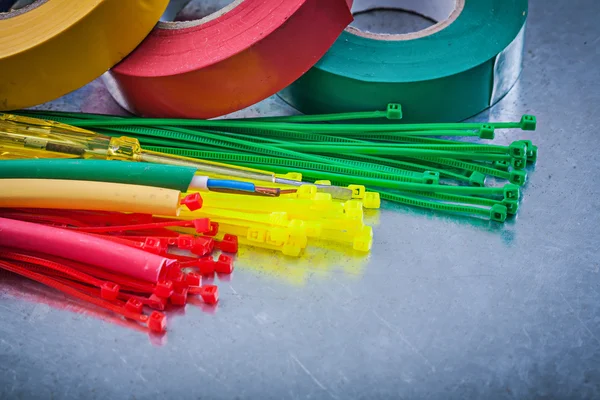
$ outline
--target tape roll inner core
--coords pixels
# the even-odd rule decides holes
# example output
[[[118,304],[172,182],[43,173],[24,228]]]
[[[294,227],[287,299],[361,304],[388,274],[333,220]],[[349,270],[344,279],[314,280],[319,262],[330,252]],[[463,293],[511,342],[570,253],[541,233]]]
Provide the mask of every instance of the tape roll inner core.
[[[202,25],[220,17],[231,11],[246,0],[201,0],[199,6],[201,10],[213,8],[217,8],[217,10],[200,18],[186,21],[162,21],[158,22],[157,27],[161,29],[183,29]],[[180,11],[187,7],[189,2],[191,6],[194,6],[195,1],[184,1],[180,3]]]
[[[32,10],[38,7],[49,0],[35,0],[33,1],[29,1],[21,3],[16,2],[13,5],[11,10],[7,12],[0,12],[0,19],[6,19],[14,17],[22,14]],[[19,6],[19,8],[14,8],[14,7]]]
[[[422,16],[431,20],[437,21],[437,23],[425,29],[415,32],[403,34],[390,34],[369,32],[351,26],[345,29],[347,32],[355,35],[371,39],[391,41],[412,40],[428,36],[440,31],[444,29],[455,21],[463,11],[465,4],[465,0],[354,0],[352,10],[353,14],[362,13],[378,9],[391,9],[399,11],[408,11]]]

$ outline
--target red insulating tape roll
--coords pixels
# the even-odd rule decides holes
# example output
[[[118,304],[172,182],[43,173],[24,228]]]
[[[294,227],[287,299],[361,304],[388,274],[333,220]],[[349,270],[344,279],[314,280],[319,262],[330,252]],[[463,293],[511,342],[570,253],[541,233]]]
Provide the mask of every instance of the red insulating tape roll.
[[[158,24],[142,44],[122,62],[113,68],[106,78],[109,89],[117,101],[131,112],[147,117],[212,118],[236,111],[256,103],[280,91],[302,75],[322,57],[353,18],[346,0],[237,0],[220,15],[214,14],[201,20]]]

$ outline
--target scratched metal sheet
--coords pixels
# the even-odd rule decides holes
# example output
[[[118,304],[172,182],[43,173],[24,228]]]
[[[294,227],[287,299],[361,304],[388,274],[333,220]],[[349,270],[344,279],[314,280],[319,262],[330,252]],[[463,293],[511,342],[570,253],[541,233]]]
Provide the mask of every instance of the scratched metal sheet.
[[[251,399],[448,398],[600,398],[600,238],[599,119],[600,89],[600,29],[596,21],[600,3],[593,0],[532,1],[527,35],[526,68],[518,85],[502,102],[475,120],[514,120],[524,113],[536,113],[541,123],[533,138],[539,146],[541,158],[531,177],[518,218],[503,225],[386,204],[380,213],[367,216],[376,227],[372,255],[358,259],[339,249],[310,249],[306,258],[294,261],[266,252],[244,249],[231,279],[218,281],[222,300],[215,308],[192,305],[170,316],[169,332],[163,337],[150,336],[42,287],[7,274],[0,274],[0,398],[170,398]],[[43,108],[122,113],[98,81]],[[243,116],[286,114],[294,111],[275,98],[237,114]],[[521,133],[509,132],[498,135],[501,144],[526,137]],[[361,23],[378,25],[365,18]]]

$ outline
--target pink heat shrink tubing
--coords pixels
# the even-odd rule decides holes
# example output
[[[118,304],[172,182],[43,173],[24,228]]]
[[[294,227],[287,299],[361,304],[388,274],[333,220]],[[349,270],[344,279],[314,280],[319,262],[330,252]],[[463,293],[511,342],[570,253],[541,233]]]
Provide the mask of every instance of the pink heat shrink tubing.
[[[0,218],[0,246],[8,247],[56,256],[98,267],[110,271],[153,283],[159,281],[167,271],[167,267],[176,261],[88,234],[75,232],[70,230],[4,218]]]

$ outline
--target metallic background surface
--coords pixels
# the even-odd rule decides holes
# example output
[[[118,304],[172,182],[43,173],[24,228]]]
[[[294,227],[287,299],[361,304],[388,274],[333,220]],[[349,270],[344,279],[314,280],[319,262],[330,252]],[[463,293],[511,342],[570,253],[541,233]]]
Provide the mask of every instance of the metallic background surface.
[[[376,226],[372,255],[361,258],[339,249],[328,251],[311,248],[303,259],[291,260],[266,251],[244,250],[230,279],[218,280],[222,299],[216,308],[190,304],[185,310],[170,313],[169,332],[161,337],[146,334],[29,281],[0,272],[0,398],[78,399],[113,398],[293,399],[406,398],[457,399],[600,398],[600,170],[600,112],[600,28],[597,22],[600,2],[593,0],[531,0],[523,77],[506,98],[475,120],[518,120],[523,112],[537,115],[540,129],[530,136],[540,148],[540,160],[530,175],[519,216],[503,225],[480,220],[386,204],[380,213],[367,216]],[[122,113],[98,80],[84,88],[42,107],[55,109]],[[293,110],[275,98],[237,114],[245,116],[288,113]],[[500,132],[498,144],[528,137],[521,132]],[[403,20],[387,16],[380,20],[395,25]]]

